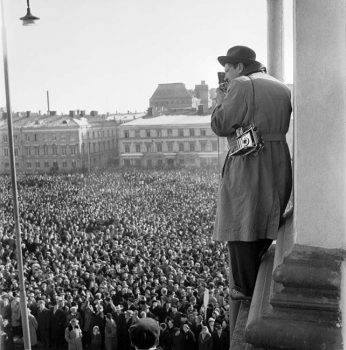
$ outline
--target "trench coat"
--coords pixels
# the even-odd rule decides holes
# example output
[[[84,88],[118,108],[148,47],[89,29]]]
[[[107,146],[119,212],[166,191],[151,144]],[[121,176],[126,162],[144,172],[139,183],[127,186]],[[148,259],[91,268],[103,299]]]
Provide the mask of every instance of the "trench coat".
[[[291,159],[288,146],[285,137],[289,127],[292,108],[290,91],[287,86],[264,72],[257,72],[244,76],[237,77],[230,82],[224,99],[221,105],[215,107],[211,117],[211,127],[215,134],[221,137],[226,137],[229,143],[235,139],[236,135],[234,125],[247,127],[252,121],[264,137],[264,147],[256,153],[248,155],[227,157],[223,169],[223,174],[220,181],[217,205],[217,210],[214,228],[213,239],[219,241],[253,241],[266,238],[275,240],[277,237],[279,225],[290,196],[292,185],[292,178]],[[276,135],[282,135],[281,139],[275,140]]]

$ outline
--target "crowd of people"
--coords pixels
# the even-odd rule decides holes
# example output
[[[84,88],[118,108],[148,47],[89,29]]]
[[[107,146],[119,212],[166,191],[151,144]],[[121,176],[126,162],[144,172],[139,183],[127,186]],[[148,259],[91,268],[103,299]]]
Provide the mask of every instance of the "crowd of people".
[[[125,350],[132,349],[128,328],[139,319],[148,317],[156,319],[161,329],[159,347],[164,350],[199,349],[217,350],[229,348],[228,322],[229,318],[228,255],[226,246],[211,239],[219,174],[213,169],[145,170],[96,171],[85,175],[34,175],[20,176],[18,180],[20,223],[31,343],[43,349],[88,349]],[[2,320],[1,338],[5,349],[12,349],[14,340],[22,338],[23,332],[21,322],[11,183],[9,177],[0,177],[0,316]]]

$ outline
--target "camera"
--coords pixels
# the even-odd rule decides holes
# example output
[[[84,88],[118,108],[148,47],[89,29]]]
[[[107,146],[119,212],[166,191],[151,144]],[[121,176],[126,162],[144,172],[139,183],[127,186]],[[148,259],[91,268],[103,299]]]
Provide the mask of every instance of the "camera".
[[[254,124],[250,124],[250,125],[244,128],[234,124],[233,128],[236,129],[236,138],[230,145],[229,156],[243,156],[248,155],[252,153],[257,152],[264,147],[263,141],[260,135],[257,130],[257,128]]]
[[[225,81],[225,72],[218,72],[217,75],[218,75],[218,79],[219,89],[224,93],[226,93],[229,83],[226,79]]]

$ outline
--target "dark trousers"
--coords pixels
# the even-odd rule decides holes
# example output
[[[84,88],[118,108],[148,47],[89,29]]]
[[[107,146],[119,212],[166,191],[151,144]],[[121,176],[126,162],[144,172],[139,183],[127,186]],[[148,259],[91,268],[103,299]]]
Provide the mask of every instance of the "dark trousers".
[[[250,242],[236,241],[228,242],[228,246],[230,258],[231,271],[234,282],[234,288],[248,296],[252,296],[256,281],[258,271],[262,257],[271,245],[272,241],[271,239],[261,239],[259,240]]]

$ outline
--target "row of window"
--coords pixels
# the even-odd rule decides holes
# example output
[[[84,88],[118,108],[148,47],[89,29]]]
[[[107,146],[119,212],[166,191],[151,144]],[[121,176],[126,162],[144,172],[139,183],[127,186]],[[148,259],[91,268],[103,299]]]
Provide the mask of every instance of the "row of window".
[[[73,155],[78,154],[78,145],[63,146],[53,145],[45,145],[41,146],[24,146],[24,155],[27,156],[36,155],[34,156],[45,155]],[[100,152],[116,148],[115,147],[115,139],[112,140],[89,143],[89,152],[92,153]],[[87,147],[83,142],[82,147],[82,154],[87,154],[88,152]],[[3,152],[3,156],[8,157],[9,155],[9,149],[4,147]],[[19,156],[19,149],[15,147],[15,156]]]
[[[54,135],[42,134],[37,134],[27,133],[29,134],[24,134],[24,140],[28,142],[33,141],[31,142],[36,142],[43,138],[44,140],[48,139],[56,141],[58,136]],[[89,131],[87,134],[87,138],[93,138],[93,139],[97,138],[114,136],[114,129],[109,129],[105,130]],[[59,140],[61,140],[70,139],[70,138],[74,139],[74,136],[77,136],[75,132],[72,136],[70,133],[61,133],[63,134],[59,134]],[[4,134],[2,138],[3,142],[7,143],[8,141],[8,135]],[[14,137],[14,141],[17,142],[19,138],[19,134],[15,134]]]
[[[192,103],[192,98],[186,98],[188,99],[174,100],[165,100],[161,101],[153,102],[150,104],[154,107],[169,106],[176,106],[178,107],[182,105],[191,107]]]
[[[137,138],[143,137],[143,136],[148,138],[151,137],[161,137],[164,135],[170,137],[176,136],[181,137],[188,137],[188,136],[192,137],[197,136],[196,129],[192,128],[188,128],[188,133],[184,131],[187,129],[165,129],[167,130],[159,129],[152,130],[150,129],[146,129],[143,134],[142,132],[141,134],[141,130],[134,130],[134,133],[130,133],[130,130],[124,130],[124,138],[130,138],[131,136]],[[205,137],[207,134],[207,129],[199,129],[199,136]]]
[[[178,160],[170,159],[159,159],[155,161],[151,159],[144,160],[140,159],[124,159],[123,165],[126,167],[134,166],[137,167],[142,167],[142,166],[150,168],[152,167],[173,166],[182,166],[187,165],[192,166],[196,164],[201,166],[214,165],[218,164],[218,158],[202,158],[197,161],[197,159],[190,159],[187,161],[184,159],[176,159]]]
[[[35,161],[37,162],[27,162],[25,165],[27,169],[31,169],[35,167],[37,169],[54,167],[58,167],[59,169],[59,163],[55,161],[56,162],[51,162],[47,161],[43,162]],[[62,168],[68,168],[68,167],[70,164],[72,168],[76,168],[76,161],[73,160],[71,163],[64,161],[60,164]],[[8,168],[10,163],[6,162],[5,165],[6,168]],[[16,167],[18,168],[18,163],[16,163]]]
[[[174,142],[167,142],[167,152],[173,152],[176,150],[182,152],[188,151],[193,152],[197,151],[196,142],[189,142],[188,144],[184,143],[178,143],[178,148],[174,147]],[[163,150],[162,143],[146,143],[144,149],[142,144],[135,144],[135,153],[146,152],[148,153],[153,152],[162,152]],[[207,151],[207,141],[202,141],[204,142],[200,142],[200,146],[198,151],[205,152]],[[211,151],[215,152],[218,150],[218,146],[217,141],[211,141]],[[131,153],[131,144],[125,143],[124,146],[124,153]]]

